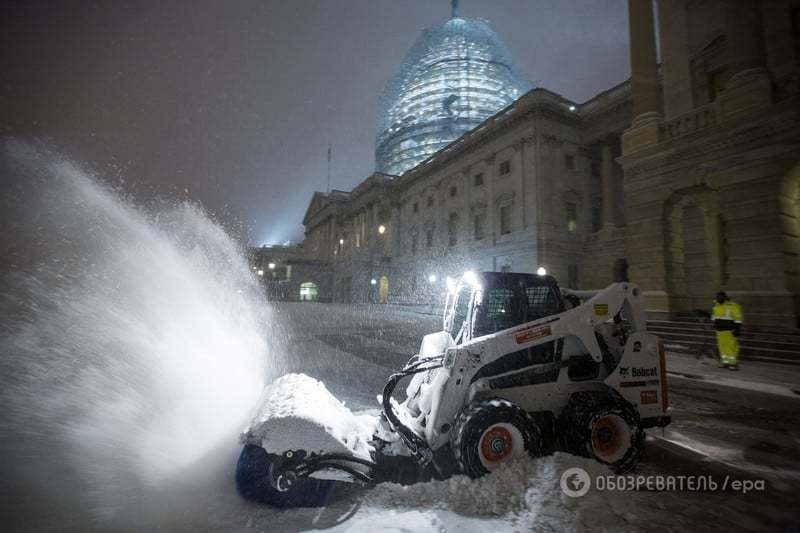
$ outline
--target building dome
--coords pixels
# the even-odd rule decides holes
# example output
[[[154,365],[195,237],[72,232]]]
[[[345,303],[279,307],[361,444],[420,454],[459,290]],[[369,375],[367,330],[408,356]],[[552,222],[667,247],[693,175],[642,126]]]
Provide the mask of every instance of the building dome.
[[[424,30],[405,58],[397,75],[388,82],[381,100],[379,132],[376,141],[376,170],[387,174],[398,175],[412,168],[515,100],[529,87],[516,76],[509,52],[489,26],[481,21],[459,17],[455,8],[453,17],[443,24]]]

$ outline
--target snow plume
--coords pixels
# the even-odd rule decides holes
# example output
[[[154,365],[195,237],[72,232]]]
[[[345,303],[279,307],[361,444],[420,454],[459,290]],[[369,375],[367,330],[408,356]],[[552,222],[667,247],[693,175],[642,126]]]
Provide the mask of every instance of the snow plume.
[[[111,516],[120,507],[134,505],[140,490],[177,477],[191,467],[196,470],[203,457],[222,441],[233,440],[259,395],[264,380],[267,347],[262,329],[267,321],[258,286],[237,244],[197,206],[184,202],[152,213],[131,205],[79,167],[39,147],[13,141],[2,147],[2,174],[12,185],[4,185],[2,211],[5,246],[2,268],[0,346],[0,459],[5,480],[20,501],[49,490],[58,493],[58,499],[89,497],[85,505],[95,517]]]

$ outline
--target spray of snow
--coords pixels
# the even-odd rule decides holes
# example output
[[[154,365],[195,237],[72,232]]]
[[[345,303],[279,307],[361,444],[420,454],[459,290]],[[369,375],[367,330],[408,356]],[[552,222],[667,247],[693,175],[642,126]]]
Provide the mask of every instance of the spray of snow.
[[[67,484],[71,494],[88,493],[95,514],[108,514],[132,501],[138,490],[180,475],[222,441],[231,440],[260,392],[265,373],[266,344],[261,330],[267,319],[258,296],[260,291],[237,245],[195,205],[185,203],[149,213],[128,204],[75,164],[22,143],[4,145],[4,169],[25,182],[14,201],[27,210],[5,226],[27,247],[12,257],[16,270],[3,276],[3,323],[0,341],[0,392],[4,406],[0,421],[0,453],[13,467],[12,477],[37,485],[36,491]]]

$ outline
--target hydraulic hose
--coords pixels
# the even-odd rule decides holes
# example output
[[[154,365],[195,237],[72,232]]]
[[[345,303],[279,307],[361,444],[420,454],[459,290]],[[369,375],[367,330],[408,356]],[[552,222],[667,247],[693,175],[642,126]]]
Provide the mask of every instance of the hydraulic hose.
[[[442,355],[418,360],[408,365],[401,371],[391,375],[383,391],[382,404],[384,414],[421,466],[427,465],[433,459],[433,452],[428,443],[410,428],[403,424],[392,408],[391,401],[392,394],[398,383],[404,378],[418,373],[436,369],[442,367]]]

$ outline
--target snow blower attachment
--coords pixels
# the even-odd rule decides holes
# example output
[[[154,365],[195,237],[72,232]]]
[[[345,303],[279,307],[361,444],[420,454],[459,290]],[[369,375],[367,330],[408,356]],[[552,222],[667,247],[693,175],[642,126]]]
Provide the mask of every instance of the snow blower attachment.
[[[419,353],[388,380],[380,400],[382,411],[379,416],[353,414],[319,382],[307,376],[295,374],[282,377],[265,389],[255,417],[239,439],[245,446],[237,468],[237,485],[243,497],[282,507],[323,505],[336,481],[371,483],[382,480],[397,480],[398,472],[413,471],[440,479],[459,472],[475,478],[495,470],[500,464],[524,455],[535,457],[561,450],[598,460],[618,474],[635,467],[644,445],[644,429],[669,424],[664,347],[658,338],[646,331],[643,296],[636,284],[616,283],[601,291],[561,291],[552,277],[527,274],[469,272],[449,288],[441,331],[424,336]],[[396,387],[406,378],[410,378],[402,404],[393,398]]]

